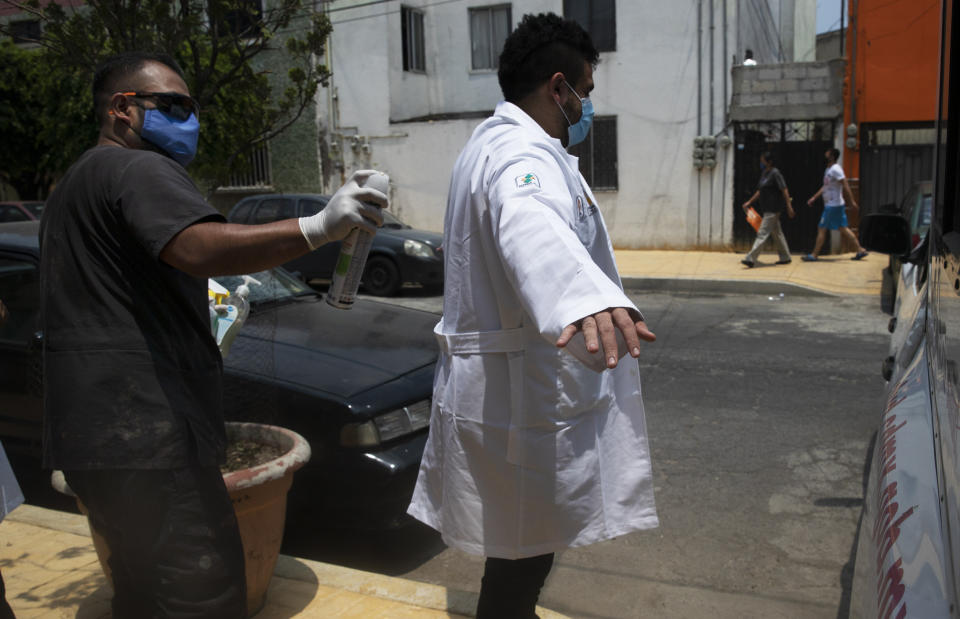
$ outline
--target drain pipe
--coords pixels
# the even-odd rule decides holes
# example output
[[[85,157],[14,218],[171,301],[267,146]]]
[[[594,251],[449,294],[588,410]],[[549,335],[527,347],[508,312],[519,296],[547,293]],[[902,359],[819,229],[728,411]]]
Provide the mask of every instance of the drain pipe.
[[[849,55],[850,77],[849,91],[850,93],[850,123],[859,126],[857,123],[857,96],[856,73],[857,47],[857,32],[859,25],[858,4],[858,0],[851,0],[849,26],[851,30],[851,34],[849,38],[849,43],[850,51]],[[841,126],[841,145],[843,148],[845,168],[849,169],[846,143],[846,126]],[[861,174],[858,167],[858,176],[861,176]],[[858,132],[858,145],[860,136]]]
[[[697,84],[698,88],[697,97],[697,136],[702,135],[702,38],[703,34],[702,15],[703,0],[698,0],[698,35],[697,66]]]
[[[702,61],[703,15],[702,17],[703,0],[698,0],[697,19],[698,25],[697,48],[697,137],[702,135]],[[702,181],[702,175],[697,173],[697,231],[696,235],[697,245],[700,246],[700,220]]]
[[[723,0],[722,4],[723,16],[723,26],[722,30],[723,34],[723,52],[722,56],[723,60],[723,115],[723,123],[725,127],[727,124],[727,107],[729,103],[728,96],[728,83],[730,72],[726,65],[726,61],[728,57],[728,14],[727,16],[728,7],[727,0]]]
[[[333,64],[333,31],[328,36],[324,52],[327,69],[331,72],[326,90],[328,110],[328,122],[330,142],[327,149],[333,150],[335,145],[336,161],[331,157],[331,162],[339,168],[341,186],[345,181],[345,163],[344,146],[341,139],[339,123],[339,99],[335,82],[335,74]],[[323,9],[329,18],[330,8],[329,3],[324,3]]]
[[[729,103],[728,94],[728,82],[730,75],[730,70],[727,68],[726,61],[728,57],[728,7],[727,0],[723,0],[722,4],[723,16],[723,52],[722,56],[723,60],[723,64],[721,68],[723,73],[723,101],[722,105],[723,115],[723,123],[725,130],[729,123],[728,112],[728,107]],[[729,150],[725,148],[723,174],[721,180],[722,184],[720,208],[721,237],[720,241],[723,245],[723,225],[725,209],[725,203],[726,173],[729,154]]]
[[[709,0],[709,7],[710,14],[709,21],[709,60],[710,82],[709,105],[709,134],[715,138],[714,131],[715,109],[715,76],[716,72],[715,55],[715,4],[714,0]],[[710,169],[710,179],[708,213],[709,222],[708,225],[708,244],[712,243],[713,221],[713,215],[714,201],[713,199],[716,165]],[[716,161],[716,154],[713,160]]]
[[[709,20],[709,96],[709,135],[713,135],[714,131],[714,123],[715,107],[714,102],[715,80],[715,43],[714,39],[715,27],[715,21],[714,17],[715,9],[714,0],[709,0],[709,9],[710,13]]]

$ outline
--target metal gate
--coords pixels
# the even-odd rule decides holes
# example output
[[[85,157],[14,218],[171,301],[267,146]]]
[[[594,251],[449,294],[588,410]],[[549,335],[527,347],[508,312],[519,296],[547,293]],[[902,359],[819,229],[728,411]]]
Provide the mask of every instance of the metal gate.
[[[862,213],[875,213],[884,205],[893,204],[899,205],[906,192],[914,182],[931,179],[933,171],[933,152],[936,133],[932,123],[865,124],[861,128],[860,175],[860,204]]]
[[[834,120],[818,120],[814,121],[783,121],[735,123],[736,152],[734,162],[734,218],[733,241],[737,247],[749,247],[755,239],[755,233],[742,215],[741,205],[754,193],[761,174],[759,159],[762,152],[771,151],[775,165],[782,173],[793,201],[796,217],[791,220],[784,214],[780,221],[792,254],[812,252],[816,234],[816,229],[822,209],[820,203],[811,208],[805,203],[821,186],[825,166],[824,152],[834,146]]]

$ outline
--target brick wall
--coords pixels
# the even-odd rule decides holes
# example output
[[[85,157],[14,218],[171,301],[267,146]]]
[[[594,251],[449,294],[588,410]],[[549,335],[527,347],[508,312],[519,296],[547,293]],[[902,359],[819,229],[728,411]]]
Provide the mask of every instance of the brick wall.
[[[730,120],[742,122],[778,120],[808,120],[836,118],[842,113],[843,59],[824,62],[791,63],[749,66],[738,65],[732,68],[732,81],[733,91],[730,110]]]

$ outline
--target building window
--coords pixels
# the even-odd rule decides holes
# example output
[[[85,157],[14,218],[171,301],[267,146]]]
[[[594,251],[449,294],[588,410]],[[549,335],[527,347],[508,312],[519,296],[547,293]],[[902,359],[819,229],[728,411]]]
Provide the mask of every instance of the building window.
[[[564,16],[577,22],[588,32],[597,50],[601,52],[616,50],[615,0],[564,0],[563,6]]]
[[[231,174],[227,188],[260,188],[272,186],[272,180],[269,149],[266,143],[262,143],[254,147],[246,167]]]
[[[510,5],[469,8],[471,47],[471,69],[476,70],[496,70],[499,66],[499,57],[506,39],[510,32],[511,24],[511,9]]]
[[[9,30],[15,44],[30,43],[39,43],[41,36],[41,25],[39,20],[22,20],[9,23]]]
[[[611,116],[594,118],[591,130],[583,142],[569,149],[570,154],[577,156],[579,160],[579,168],[582,175],[593,190],[618,190],[617,125],[617,117]]]
[[[403,71],[425,72],[424,29],[423,23],[424,19],[423,12],[403,5],[401,9],[403,55]]]

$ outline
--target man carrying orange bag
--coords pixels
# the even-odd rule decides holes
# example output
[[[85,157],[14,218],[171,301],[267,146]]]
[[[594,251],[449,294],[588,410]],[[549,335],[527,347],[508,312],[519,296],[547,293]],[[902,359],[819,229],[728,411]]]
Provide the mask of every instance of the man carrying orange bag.
[[[778,247],[779,259],[775,264],[787,264],[791,262],[789,248],[781,227],[779,217],[785,205],[789,218],[795,217],[791,198],[782,175],[773,164],[773,158],[770,152],[761,153],[760,161],[763,171],[755,193],[743,205],[748,221],[758,231],[754,246],[741,262],[749,268],[754,267],[760,250],[768,238],[772,237]],[[756,212],[750,207],[755,201],[759,201],[762,219],[758,227],[751,219],[751,213],[755,218]]]

